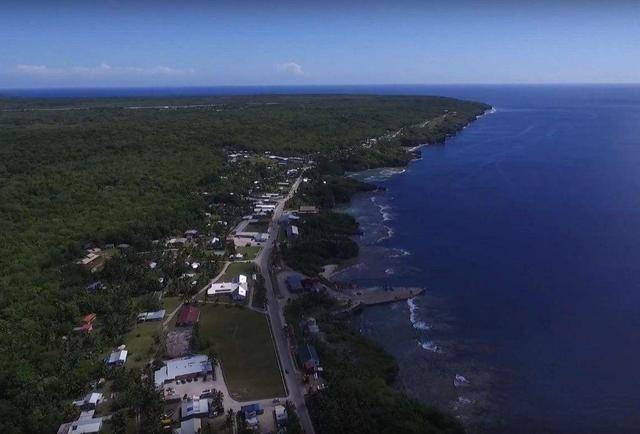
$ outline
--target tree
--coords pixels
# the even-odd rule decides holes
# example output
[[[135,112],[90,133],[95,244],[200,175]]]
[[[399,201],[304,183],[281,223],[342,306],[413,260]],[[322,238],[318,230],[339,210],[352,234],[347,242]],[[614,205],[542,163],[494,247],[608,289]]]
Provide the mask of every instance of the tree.
[[[124,410],[117,412],[113,414],[110,420],[111,428],[113,434],[126,434],[127,426],[127,422],[125,412]]]

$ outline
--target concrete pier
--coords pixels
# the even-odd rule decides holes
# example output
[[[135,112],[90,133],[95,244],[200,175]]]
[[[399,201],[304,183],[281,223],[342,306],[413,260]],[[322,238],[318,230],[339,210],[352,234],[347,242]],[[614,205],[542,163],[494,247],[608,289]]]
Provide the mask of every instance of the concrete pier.
[[[350,301],[354,305],[362,305],[366,306],[396,302],[412,298],[424,292],[425,288],[415,287],[370,287],[368,288],[362,288],[337,291],[332,292],[335,297],[342,301]]]

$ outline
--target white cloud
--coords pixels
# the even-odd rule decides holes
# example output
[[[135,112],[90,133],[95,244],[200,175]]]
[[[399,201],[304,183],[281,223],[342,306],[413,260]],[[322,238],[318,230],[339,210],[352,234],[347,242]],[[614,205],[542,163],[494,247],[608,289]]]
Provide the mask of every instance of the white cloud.
[[[278,65],[279,70],[295,76],[303,76],[304,72],[301,65],[297,63],[293,62],[289,62]]]
[[[158,66],[149,68],[145,68],[126,66],[114,66],[104,63],[97,66],[88,67],[82,66],[73,66],[65,68],[60,68],[50,67],[43,65],[34,65],[20,64],[15,67],[15,71],[20,74],[45,77],[97,77],[101,78],[108,77],[139,76],[180,76],[195,73],[194,69],[180,69],[163,66]]]
[[[42,65],[26,65],[22,64],[15,67],[16,72],[24,74],[35,75],[48,75],[58,73],[62,73],[62,70],[58,69],[50,68],[46,66]]]

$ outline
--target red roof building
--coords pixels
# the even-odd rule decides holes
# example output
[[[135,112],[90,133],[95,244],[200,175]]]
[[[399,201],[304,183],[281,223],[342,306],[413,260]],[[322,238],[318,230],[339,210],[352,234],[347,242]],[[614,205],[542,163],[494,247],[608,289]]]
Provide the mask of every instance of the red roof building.
[[[177,326],[192,326],[196,324],[199,320],[200,313],[199,309],[193,306],[184,306],[180,312],[178,319],[176,323]]]
[[[75,331],[79,331],[84,333],[88,333],[92,331],[93,329],[93,324],[96,319],[96,315],[95,313],[92,313],[85,315],[82,320],[82,324],[78,327],[74,328]]]

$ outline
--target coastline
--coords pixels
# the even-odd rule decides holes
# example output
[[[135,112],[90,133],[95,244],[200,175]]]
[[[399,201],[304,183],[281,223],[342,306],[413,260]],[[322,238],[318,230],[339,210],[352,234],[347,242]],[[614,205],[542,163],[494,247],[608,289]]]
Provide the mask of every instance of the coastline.
[[[374,184],[377,188],[372,191],[353,194],[350,202],[334,209],[339,212],[345,212],[357,220],[361,228],[363,216],[353,209],[354,203],[365,198],[379,209],[375,230],[388,232],[386,236],[367,241],[363,240],[366,229],[357,241],[360,248],[358,257],[340,264],[333,264],[324,277],[333,282],[348,281],[350,273],[360,275],[358,268],[366,268],[368,264],[363,250],[375,248],[389,249],[380,245],[393,236],[393,228],[386,224],[387,220],[392,220],[392,216],[388,216],[391,207],[378,198],[384,198],[387,190],[380,187],[379,183],[406,172],[412,163],[423,158],[422,150],[433,144],[425,143],[409,148],[408,152],[417,153],[416,157],[403,166],[385,167],[350,173],[345,175],[354,179]],[[391,355],[399,365],[399,374],[393,385],[395,389],[420,400],[423,404],[433,406],[456,417],[468,429],[472,429],[476,422],[470,416],[478,399],[473,395],[462,394],[463,389],[467,391],[470,383],[463,373],[456,372],[452,378],[443,374],[435,367],[427,374],[417,377],[400,365],[401,359],[389,347],[383,350]],[[419,347],[412,351],[422,351],[439,360],[445,360],[450,357],[440,343],[434,343],[430,336],[433,328],[432,319],[427,320],[419,315],[425,304],[431,304],[431,297],[424,286],[420,293],[401,300],[390,300],[386,307],[361,305],[358,309],[349,312],[352,318],[350,325],[357,334],[380,345],[380,340],[373,337],[378,333],[362,322],[368,315],[360,308],[367,307],[366,311],[373,312],[402,309],[407,309],[409,323]],[[439,400],[425,399],[412,393],[407,383],[407,377],[412,377],[419,382],[426,377],[431,385],[431,396],[439,396]],[[395,274],[392,266],[384,270],[384,275],[370,278],[375,282],[381,283]],[[397,258],[412,254],[405,247],[398,250]],[[476,119],[496,112],[492,107]],[[372,313],[372,315],[388,315],[383,313],[379,314]]]
[[[353,194],[348,202],[334,207],[333,211],[346,213],[355,218],[348,210],[355,197],[362,195],[372,195],[376,192],[383,191],[386,189],[374,183],[384,181],[395,176],[405,173],[413,162],[422,159],[422,150],[427,147],[435,145],[437,143],[423,143],[410,147],[406,147],[405,151],[414,155],[415,158],[410,159],[404,165],[398,166],[385,166],[350,172],[344,172],[343,177],[350,178],[376,187],[368,191],[357,192]],[[325,266],[325,270],[320,274],[326,279],[330,281],[337,276],[347,271],[351,268],[359,264],[360,252],[357,257],[335,264],[329,264]],[[446,139],[454,137],[476,121],[497,111],[495,107],[492,106],[470,121],[454,134]],[[446,141],[440,145],[446,145]]]

